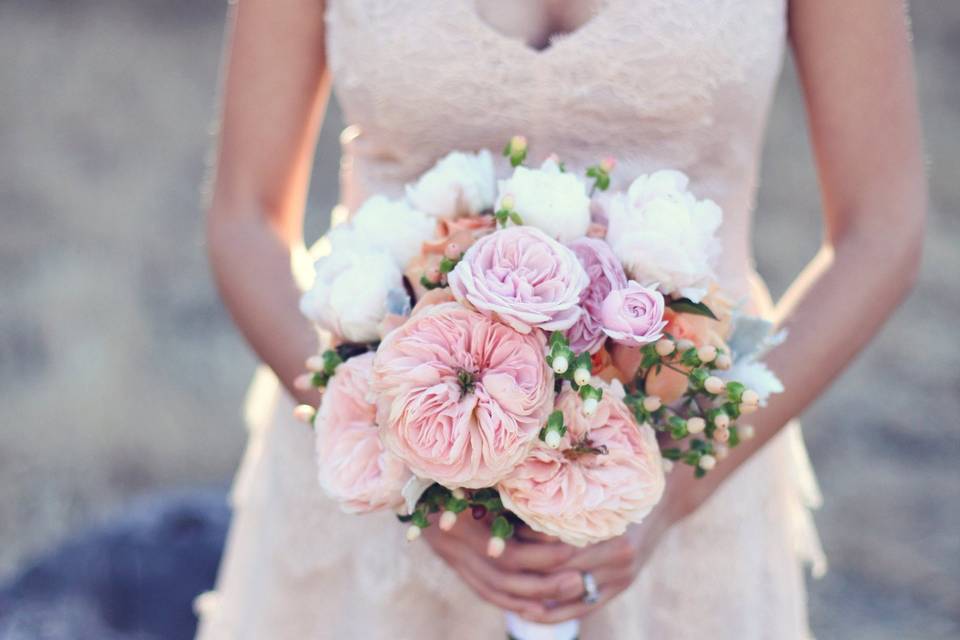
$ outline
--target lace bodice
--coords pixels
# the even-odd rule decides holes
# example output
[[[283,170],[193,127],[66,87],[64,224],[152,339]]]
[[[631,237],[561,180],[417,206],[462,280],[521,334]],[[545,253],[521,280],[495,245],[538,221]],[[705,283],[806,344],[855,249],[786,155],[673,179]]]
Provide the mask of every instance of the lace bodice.
[[[550,46],[540,52],[496,30],[479,16],[474,0],[331,0],[327,15],[329,57],[337,96],[351,125],[344,136],[343,200],[351,208],[372,192],[400,195],[403,186],[452,149],[500,148],[508,137],[519,132],[529,137],[533,163],[555,152],[576,169],[611,154],[619,160],[615,181],[662,167],[687,171],[698,194],[716,200],[724,209],[722,278],[737,288],[749,266],[749,217],[754,194],[760,145],[772,91],[781,64],[785,25],[785,0],[608,0],[589,21],[570,33],[553,37]]]

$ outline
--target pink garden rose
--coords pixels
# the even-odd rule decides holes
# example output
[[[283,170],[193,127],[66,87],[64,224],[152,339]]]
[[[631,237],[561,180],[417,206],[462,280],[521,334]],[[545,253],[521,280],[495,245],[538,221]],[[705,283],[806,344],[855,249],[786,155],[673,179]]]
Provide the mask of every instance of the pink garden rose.
[[[400,460],[385,450],[381,442],[375,420],[376,408],[368,399],[374,354],[368,353],[350,359],[339,366],[327,387],[316,420],[316,447],[320,484],[329,496],[339,502],[342,510],[349,513],[360,513],[397,507],[403,504],[401,490],[411,474]]]
[[[554,377],[544,358],[545,338],[539,331],[522,334],[456,302],[429,306],[413,315],[407,323],[390,333],[380,345],[374,362],[373,389],[377,397],[381,437],[387,449],[403,460],[416,475],[433,480],[448,487],[480,488],[495,484],[526,456],[552,408]]]
[[[478,240],[467,252],[448,277],[451,290],[458,301],[486,315],[495,317],[522,333],[529,333],[534,326],[548,331],[569,329],[581,315],[579,304],[580,295],[588,283],[587,275],[574,253],[536,228],[525,226],[517,226],[497,231]]]
[[[638,426],[623,400],[623,387],[617,381],[609,384],[593,381],[605,391],[596,412],[592,417],[584,416],[579,395],[567,386],[557,398],[556,408],[562,411],[568,430],[557,450],[539,442],[530,454],[498,487],[503,504],[535,531],[560,538],[565,543],[580,546],[605,540],[623,534],[630,523],[640,522],[661,499],[665,483],[661,456],[653,429],[647,425]],[[599,448],[603,453],[587,452]]]
[[[630,345],[640,345],[654,342],[662,337],[662,330],[667,325],[664,319],[665,305],[663,296],[654,288],[645,287],[634,281],[630,281],[625,288],[613,290],[603,301],[600,312],[601,322],[605,333],[619,343]]]
[[[593,354],[602,346],[606,338],[601,321],[601,306],[606,297],[615,289],[621,289],[627,286],[627,278],[618,258],[614,254],[607,243],[599,239],[583,237],[573,241],[568,246],[576,255],[587,274],[589,282],[580,297],[580,305],[583,310],[581,317],[567,332],[569,343],[574,352],[588,351]]]

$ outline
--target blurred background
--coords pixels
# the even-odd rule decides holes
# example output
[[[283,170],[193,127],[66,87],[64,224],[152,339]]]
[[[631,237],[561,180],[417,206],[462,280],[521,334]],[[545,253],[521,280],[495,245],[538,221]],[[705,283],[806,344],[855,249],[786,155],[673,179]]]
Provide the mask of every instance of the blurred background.
[[[175,638],[193,623],[186,602],[212,579],[226,520],[225,493],[245,442],[241,399],[256,364],[218,301],[206,266],[201,193],[213,139],[218,67],[226,4],[221,0],[0,0],[0,367],[0,585],[0,638]],[[810,584],[812,625],[819,638],[960,638],[960,356],[956,327],[960,313],[960,82],[960,3],[928,0],[912,6],[932,198],[923,274],[914,292],[876,342],[804,417],[805,433],[826,500],[817,518],[831,565],[829,574]],[[756,244],[759,269],[778,295],[819,246],[817,190],[796,79],[787,61],[771,121],[757,215]],[[309,239],[321,234],[336,198],[337,136],[343,124],[333,104],[322,134],[310,204]],[[124,553],[136,558],[135,574],[161,575],[184,608],[174,622],[150,621],[146,603],[130,601]],[[190,581],[175,575],[176,562],[195,569]]]

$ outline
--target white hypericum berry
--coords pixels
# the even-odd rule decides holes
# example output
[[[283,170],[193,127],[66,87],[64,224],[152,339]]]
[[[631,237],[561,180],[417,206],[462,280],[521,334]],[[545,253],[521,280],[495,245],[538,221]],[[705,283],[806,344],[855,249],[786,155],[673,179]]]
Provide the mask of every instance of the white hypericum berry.
[[[746,440],[752,439],[755,435],[755,430],[754,426],[750,425],[743,425],[738,428],[738,432],[741,439]]]
[[[420,527],[416,525],[411,525],[406,532],[406,539],[411,542],[417,540],[421,535],[422,531]]]
[[[608,173],[612,172],[616,165],[616,160],[613,156],[608,156],[603,159],[600,163],[600,167],[604,172]]]
[[[714,448],[714,453],[715,457],[719,460],[724,460],[728,456],[730,451],[729,447],[724,444],[717,444]]]
[[[441,514],[438,525],[442,531],[450,531],[456,524],[458,516],[455,512],[447,510]]]
[[[466,498],[466,492],[461,488],[456,488],[451,491],[452,497],[458,500],[462,500]]]
[[[323,357],[319,355],[312,355],[305,361],[306,367],[309,371],[316,372],[323,371],[325,368],[325,363]]]
[[[506,541],[502,538],[494,536],[489,539],[487,547],[487,555],[492,558],[499,558],[504,552],[506,545]]]
[[[704,454],[706,455],[701,456],[698,463],[699,467],[706,471],[712,470],[715,466],[717,461],[715,457],[709,454]]]
[[[552,429],[547,431],[544,440],[546,445],[553,449],[558,449],[561,443],[562,437],[559,431]]]
[[[715,365],[718,369],[722,370],[726,370],[730,369],[732,365],[732,361],[729,355],[722,353],[717,356],[715,361]]]
[[[582,411],[585,416],[592,416],[596,413],[599,403],[597,399],[593,397],[589,397],[583,401]]]
[[[713,421],[716,426],[721,429],[725,429],[729,428],[730,424],[730,417],[725,413],[720,413],[716,415]]]
[[[676,342],[676,346],[679,351],[684,352],[694,347],[694,343],[690,340],[686,339],[681,339]]]
[[[553,369],[556,374],[562,375],[568,370],[569,366],[569,361],[567,357],[563,355],[558,355],[553,358],[552,365]]]
[[[591,378],[591,374],[590,370],[584,367],[579,367],[574,372],[574,380],[577,384],[581,386],[585,385],[589,383]]]
[[[759,406],[759,395],[755,390],[751,389],[747,389],[742,392],[741,398],[741,403],[747,405]]]
[[[673,470],[674,466],[674,461],[664,458],[662,461],[662,465],[664,473],[669,473]]]
[[[662,406],[662,402],[659,396],[654,395],[650,395],[645,397],[643,401],[643,408],[648,412],[653,412],[658,410]]]
[[[308,391],[313,389],[313,375],[308,373],[306,374],[302,374],[296,377],[293,384],[295,389],[302,391]]]
[[[690,434],[698,434],[704,431],[706,424],[705,420],[701,417],[695,416],[688,419],[686,423],[687,429]]]
[[[739,410],[741,414],[750,414],[755,412],[758,408],[758,404],[753,404],[741,403],[739,406]]]
[[[704,382],[704,389],[711,394],[720,394],[725,388],[725,384],[723,380],[716,376],[709,376]]]
[[[500,199],[500,208],[507,210],[512,210],[515,205],[515,199],[513,195],[507,194]]]
[[[698,358],[704,363],[711,363],[717,356],[717,349],[712,345],[705,345],[698,348],[697,353]]]
[[[658,355],[662,357],[668,356],[675,351],[676,345],[672,339],[664,338],[657,341],[655,345],[655,349]]]
[[[310,405],[302,404],[296,406],[293,411],[294,417],[298,420],[305,423],[311,423],[316,415],[316,409]]]

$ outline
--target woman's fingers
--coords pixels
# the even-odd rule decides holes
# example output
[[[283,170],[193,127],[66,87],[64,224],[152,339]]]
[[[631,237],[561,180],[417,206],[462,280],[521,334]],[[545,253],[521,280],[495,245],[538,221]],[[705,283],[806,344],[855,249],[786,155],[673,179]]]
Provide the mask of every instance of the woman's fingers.
[[[627,579],[603,586],[600,591],[599,599],[596,603],[590,604],[579,601],[560,605],[546,610],[542,613],[536,613],[524,614],[527,619],[544,624],[553,624],[575,619],[581,619],[595,610],[600,608],[623,591],[631,584],[631,580]]]
[[[567,601],[575,598],[582,593],[583,588],[580,574],[572,571],[549,574],[539,574],[505,571],[483,559],[478,559],[481,565],[474,568],[491,588],[502,591],[512,596],[529,599],[541,602],[550,601]]]
[[[484,600],[504,610],[519,614],[528,619],[542,616],[547,612],[543,604],[513,597],[492,588],[474,572],[465,567],[455,566],[462,579]]]
[[[511,540],[507,544],[503,555],[494,561],[497,565],[509,570],[549,572],[557,570],[574,556],[576,549],[572,546],[561,543],[535,542],[525,542],[518,540]]]
[[[628,568],[633,566],[636,562],[638,557],[638,551],[636,543],[629,536],[625,535],[578,549],[565,561],[555,566],[554,570],[559,571],[573,570],[582,571],[594,571],[606,566]]]

